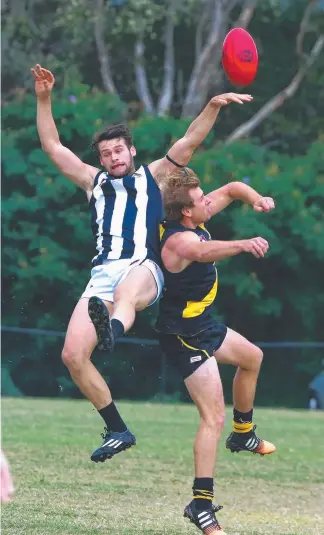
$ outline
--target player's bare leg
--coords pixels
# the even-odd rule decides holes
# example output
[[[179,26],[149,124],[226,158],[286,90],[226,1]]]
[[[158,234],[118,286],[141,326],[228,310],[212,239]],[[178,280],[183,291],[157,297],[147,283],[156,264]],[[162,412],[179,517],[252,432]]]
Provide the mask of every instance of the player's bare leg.
[[[135,443],[135,437],[130,433],[114,405],[108,385],[102,376],[92,363],[90,359],[93,351],[97,343],[97,336],[93,325],[88,314],[88,299],[82,297],[77,304],[71,317],[67,332],[64,346],[62,354],[62,360],[68,368],[72,378],[81,391],[96,408],[106,423],[107,430],[103,437],[104,443],[113,438],[115,448],[106,447],[104,452],[102,448],[98,448],[98,460],[104,460],[125,449]],[[107,303],[108,306],[112,309],[112,305]]]
[[[62,354],[62,359],[64,363],[68,368],[73,379],[81,391],[89,400],[99,410],[106,406],[112,401],[110,390],[105,380],[92,363],[90,359],[97,342],[96,332],[88,314],[88,299],[82,297],[77,304],[74,310],[69,323],[66,335],[65,342]]]
[[[227,335],[222,345],[214,355],[218,363],[231,364],[238,368],[233,383],[233,403],[234,407],[233,422],[233,431],[228,438],[225,446],[233,452],[238,452],[244,450],[263,455],[273,453],[276,449],[274,445],[256,436],[253,421],[253,408],[257,382],[263,356],[261,349],[256,346],[239,334],[231,329],[228,329]]]
[[[133,267],[126,277],[117,287],[114,293],[114,310],[108,314],[108,312],[101,299],[97,297],[90,298],[89,303],[89,314],[97,332],[98,340],[98,349],[112,351],[115,340],[129,330],[132,326],[135,320],[136,312],[145,309],[156,298],[158,290],[156,282],[152,273],[148,267],[141,265]]]
[[[218,444],[224,423],[225,411],[222,386],[216,361],[212,358],[207,361],[185,380],[185,384],[190,395],[196,405],[200,415],[200,425],[194,443],[195,478],[193,486],[193,500],[185,507],[184,516],[188,518],[206,535],[216,534],[225,535],[217,520],[215,514],[222,507],[212,505],[213,495],[213,473],[216,461]]]

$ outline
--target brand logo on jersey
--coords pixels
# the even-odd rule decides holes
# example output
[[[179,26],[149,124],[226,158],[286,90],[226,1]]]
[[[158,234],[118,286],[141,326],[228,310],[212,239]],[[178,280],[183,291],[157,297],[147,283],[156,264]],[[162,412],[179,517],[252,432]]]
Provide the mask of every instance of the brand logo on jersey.
[[[192,363],[196,362],[201,361],[202,357],[201,355],[196,355],[198,356],[194,356],[190,358],[190,363]]]
[[[207,241],[206,237],[202,235],[200,237],[200,241],[203,242],[203,241]]]

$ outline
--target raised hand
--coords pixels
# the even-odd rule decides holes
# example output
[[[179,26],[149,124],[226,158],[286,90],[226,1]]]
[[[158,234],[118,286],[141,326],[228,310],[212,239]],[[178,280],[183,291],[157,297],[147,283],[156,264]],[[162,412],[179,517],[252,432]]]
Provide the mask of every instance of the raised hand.
[[[269,212],[275,208],[275,204],[274,200],[270,197],[261,197],[254,203],[253,208],[256,212]]]
[[[52,73],[48,70],[41,67],[41,65],[37,64],[36,69],[32,68],[30,70],[34,77],[35,81],[35,90],[37,98],[44,99],[48,98],[50,94],[55,83],[55,79]]]
[[[242,248],[242,252],[247,252],[252,254],[257,258],[263,258],[268,250],[269,246],[268,242],[264,239],[261,237],[251,238],[253,239],[241,240],[240,244]]]
[[[225,106],[233,102],[240,104],[244,104],[244,102],[249,102],[253,100],[252,96],[248,94],[226,93],[213,97],[210,102],[216,106],[219,107]]]

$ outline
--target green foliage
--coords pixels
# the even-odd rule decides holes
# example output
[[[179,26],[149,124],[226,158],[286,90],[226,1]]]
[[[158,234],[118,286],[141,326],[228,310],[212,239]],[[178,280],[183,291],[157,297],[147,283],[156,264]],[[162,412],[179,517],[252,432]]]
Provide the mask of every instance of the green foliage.
[[[22,325],[31,323],[31,318],[38,316],[38,326],[50,326],[56,328],[62,325],[60,318],[66,316],[65,296],[77,299],[89,271],[88,261],[91,256],[91,239],[85,195],[58,173],[45,154],[41,151],[35,125],[35,99],[29,94],[21,101],[16,101],[3,110],[4,127],[9,132],[3,143],[3,233],[4,245],[3,252],[4,272],[4,298],[6,305],[6,317],[15,324],[15,317],[20,316],[21,298],[28,303],[28,317],[22,318]],[[54,101],[54,111],[62,142],[73,149],[81,157],[95,162],[95,156],[89,149],[92,134],[106,123],[123,121],[124,107],[117,97],[91,92],[84,85],[73,88]],[[44,295],[52,298],[54,294],[57,300],[54,314],[40,315],[39,303]],[[55,287],[60,280],[60,289]]]
[[[324,299],[321,282],[323,273],[324,251],[324,226],[323,207],[324,185],[323,144],[317,143],[311,146],[307,155],[294,158],[277,154],[260,147],[241,143],[203,152],[193,159],[193,166],[202,178],[205,189],[209,191],[231,180],[244,180],[264,195],[272,196],[276,202],[276,210],[269,214],[258,214],[246,205],[234,206],[215,217],[210,224],[212,236],[218,239],[232,239],[257,236],[262,236],[270,242],[270,249],[266,260],[258,260],[250,255],[242,255],[219,264],[220,286],[217,307],[232,325],[254,339],[313,339],[321,339],[320,320]],[[249,316],[244,312],[249,309]]]
[[[145,46],[144,65],[146,70],[149,88],[154,102],[158,101],[163,86],[165,51],[164,41],[167,15],[172,4],[175,29],[174,36],[175,74],[172,113],[179,116],[195,65],[202,52],[198,50],[198,42],[203,47],[208,37],[208,23],[200,38],[197,34],[203,14],[208,21],[211,3],[204,0],[180,0],[176,2],[143,0],[111,1],[103,2],[103,13],[98,12],[98,4],[90,0],[77,0],[66,2],[62,0],[12,2],[6,1],[3,8],[2,61],[3,72],[2,99],[8,102],[14,94],[23,94],[34,86],[29,68],[39,62],[54,72],[59,88],[70,88],[76,82],[84,82],[93,87],[103,87],[99,57],[96,40],[95,21],[98,16],[103,20],[104,37],[106,48],[109,54],[112,78],[121,97],[129,106],[129,113],[136,116],[142,108],[137,91],[134,69],[134,47],[136,39],[139,35],[143,36]],[[238,124],[247,120],[255,113],[273,96],[284,89],[298,70],[302,60],[296,52],[296,39],[306,5],[305,0],[258,0],[248,29],[255,38],[259,53],[259,70],[255,81],[249,90],[255,95],[253,105],[238,107],[232,106],[224,111],[224,120],[218,127],[218,136],[223,138],[230,134]],[[282,152],[297,154],[307,152],[308,145],[314,141],[324,139],[324,71],[319,57],[306,76],[293,98],[289,100],[260,125],[253,134],[270,147]],[[303,51],[307,56],[324,26],[323,2],[319,2],[314,5],[305,33]],[[225,80],[221,82],[217,79],[210,89],[210,93],[238,90]],[[236,2],[230,17],[233,23],[239,15],[243,3]],[[215,65],[219,64],[221,52],[219,47],[215,52]]]
[[[262,146],[246,142],[225,146],[214,142],[219,129],[217,125],[203,146],[193,157],[192,166],[200,176],[205,190],[210,191],[230,181],[246,181],[264,195],[272,196],[276,201],[276,210],[270,214],[257,214],[250,207],[237,203],[216,217],[209,223],[212,236],[218,239],[246,238],[261,235],[270,242],[270,250],[265,260],[258,260],[250,255],[242,255],[219,264],[220,285],[215,310],[216,315],[253,340],[309,340],[322,338],[321,313],[324,306],[323,278],[324,242],[323,198],[324,190],[323,145],[319,142],[313,144],[305,155],[292,157],[274,152]],[[23,327],[35,327],[64,331],[73,308],[89,277],[90,261],[94,253],[85,195],[58,173],[40,148],[35,125],[35,99],[28,94],[16,99],[3,109],[3,124],[7,134],[3,142],[3,323]],[[61,343],[48,338],[11,337],[5,339],[3,351],[8,391],[12,392],[11,380],[23,394],[61,395],[60,385],[71,395],[79,395],[59,359]],[[56,94],[53,103],[55,117],[62,142],[88,162],[96,165],[96,157],[89,149],[92,134],[106,123],[123,121],[126,107],[116,98],[79,85]],[[127,359],[124,345],[108,363],[98,359],[98,365],[107,378],[113,377],[116,390],[120,396],[153,396],[159,387],[160,365],[157,347],[131,349],[132,359]],[[151,161],[164,155],[171,143],[185,132],[189,122],[172,119],[144,117],[131,124],[138,153],[138,164]],[[156,309],[149,308],[138,318],[134,332],[139,336],[152,338]],[[180,388],[170,370],[170,396]],[[304,386],[316,367],[313,363],[308,369],[303,368]],[[292,367],[302,370],[302,354]],[[124,383],[123,376],[128,376],[131,380]],[[133,366],[139,371],[134,377]]]

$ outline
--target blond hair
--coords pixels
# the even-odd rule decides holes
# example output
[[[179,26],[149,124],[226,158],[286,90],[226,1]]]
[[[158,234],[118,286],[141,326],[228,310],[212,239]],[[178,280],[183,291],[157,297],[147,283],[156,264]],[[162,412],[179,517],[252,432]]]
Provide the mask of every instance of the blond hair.
[[[193,202],[190,196],[190,190],[200,186],[200,181],[199,179],[192,169],[184,167],[171,172],[166,175],[163,180],[162,192],[165,214],[165,219],[168,220],[180,221],[183,216],[182,210],[185,208],[189,208],[193,206]]]

